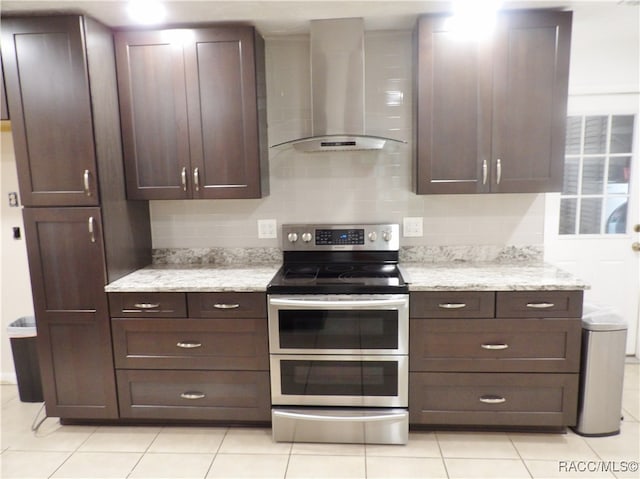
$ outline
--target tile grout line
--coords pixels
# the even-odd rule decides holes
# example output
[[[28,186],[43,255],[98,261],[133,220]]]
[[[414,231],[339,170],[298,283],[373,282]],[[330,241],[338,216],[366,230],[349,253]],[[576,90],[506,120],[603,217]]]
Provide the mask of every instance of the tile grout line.
[[[98,426],[94,426],[92,431],[74,450],[69,452],[69,454],[65,460],[47,477],[52,478],[69,460],[73,455],[79,451],[80,447],[88,441],[90,437],[92,437],[98,428]],[[49,417],[45,416],[44,420],[40,423],[39,428],[32,432],[35,438],[39,429],[44,423],[44,421]],[[60,423],[60,418],[57,419],[59,425],[64,428],[64,425]]]
[[[526,462],[517,446],[513,440],[510,433],[506,433],[508,439],[512,446],[516,452],[522,464],[524,465],[525,469],[531,478],[535,477],[534,476],[532,472],[529,468]]]
[[[140,456],[129,472],[126,477],[130,478],[133,472],[140,463],[145,455],[146,455],[152,445],[157,439],[160,434],[165,428],[165,426],[161,426],[159,431],[158,431],[153,439],[148,445],[144,451],[140,454]],[[137,451],[133,451],[131,452],[135,452]]]
[[[447,465],[443,452],[438,435],[438,431],[434,431],[433,433],[435,437],[438,448],[440,454],[440,458],[444,467],[445,473],[448,479],[452,479],[451,478]]]
[[[213,465],[215,461],[218,456],[220,449],[225,440],[227,436],[229,431],[229,427],[226,427],[225,430],[224,434],[214,453],[213,457],[209,466],[204,476],[204,479],[206,479],[210,473],[213,467]]]

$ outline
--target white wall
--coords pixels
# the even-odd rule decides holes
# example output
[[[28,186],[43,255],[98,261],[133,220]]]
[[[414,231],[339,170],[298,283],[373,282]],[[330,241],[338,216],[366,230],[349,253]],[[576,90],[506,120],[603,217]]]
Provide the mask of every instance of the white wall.
[[[22,316],[33,315],[33,309],[22,218],[22,208],[9,207],[8,198],[8,192],[18,192],[17,174],[12,140],[10,131],[2,131],[1,135],[0,202],[1,221],[0,236],[0,329],[0,382],[15,382],[15,375],[9,339],[7,335],[7,326],[14,320]],[[12,227],[19,227],[22,233],[22,240],[13,240],[12,233]]]
[[[153,246],[157,248],[186,247],[262,246],[277,247],[280,240],[266,240],[257,238],[257,219],[274,218],[278,224],[296,222],[401,222],[404,216],[424,216],[424,238],[402,238],[401,245],[530,245],[543,243],[544,206],[543,195],[476,195],[418,196],[411,192],[412,88],[412,55],[411,32],[367,33],[365,42],[366,88],[366,129],[369,134],[389,136],[410,141],[391,152],[311,153],[270,150],[271,195],[260,200],[186,201],[151,201]],[[268,124],[269,145],[310,135],[309,37],[268,38],[266,44]]]

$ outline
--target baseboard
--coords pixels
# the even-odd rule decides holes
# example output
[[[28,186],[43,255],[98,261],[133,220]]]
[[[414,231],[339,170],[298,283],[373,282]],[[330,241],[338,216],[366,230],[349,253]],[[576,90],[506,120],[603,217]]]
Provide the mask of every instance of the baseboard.
[[[13,373],[0,373],[0,384],[3,385],[17,385],[17,378],[15,372]]]

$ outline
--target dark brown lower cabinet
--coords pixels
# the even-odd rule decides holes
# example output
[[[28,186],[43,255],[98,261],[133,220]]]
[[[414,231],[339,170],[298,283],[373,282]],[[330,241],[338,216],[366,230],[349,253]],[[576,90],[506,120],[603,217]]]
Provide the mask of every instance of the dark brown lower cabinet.
[[[117,374],[118,382],[118,394],[122,418],[205,420],[259,422],[270,421],[270,402],[269,373],[265,371],[199,371],[185,370],[119,370]]]
[[[108,304],[104,288],[106,281],[106,270],[101,209],[96,207],[72,208],[26,208],[23,213],[38,335],[37,339],[46,410],[49,416],[68,418],[114,418],[118,417]]]
[[[449,425],[508,426],[526,426],[561,427],[574,424],[577,411],[578,374],[533,374],[493,373],[489,374],[467,373],[410,373],[410,422],[416,424]]]
[[[410,326],[409,411],[411,425],[428,426],[518,427],[559,428],[575,425],[577,416],[579,372],[580,367],[582,291],[516,291],[494,292],[489,291],[451,292],[411,292]]]
[[[109,293],[112,321],[114,356],[117,380],[120,417],[124,419],[144,419],[237,422],[270,422],[270,394],[266,297],[264,293],[250,292],[131,293]]]

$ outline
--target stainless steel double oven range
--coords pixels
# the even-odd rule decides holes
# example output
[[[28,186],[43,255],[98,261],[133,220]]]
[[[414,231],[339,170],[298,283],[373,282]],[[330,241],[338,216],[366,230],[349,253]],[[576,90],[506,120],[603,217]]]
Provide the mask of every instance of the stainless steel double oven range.
[[[267,288],[268,304],[273,439],[278,441],[404,444],[408,438],[408,321],[409,301],[408,288],[398,267],[399,227],[396,223],[370,225],[283,225],[283,265]]]

